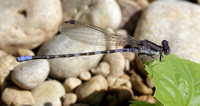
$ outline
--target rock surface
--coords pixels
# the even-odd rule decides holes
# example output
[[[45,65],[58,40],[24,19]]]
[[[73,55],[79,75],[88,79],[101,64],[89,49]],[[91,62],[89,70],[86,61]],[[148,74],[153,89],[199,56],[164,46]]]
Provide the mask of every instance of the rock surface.
[[[101,75],[96,75],[98,76],[95,76],[90,80],[89,81],[84,83],[80,86],[77,88],[76,92],[77,98],[78,96],[78,101],[81,102],[87,103],[92,105],[100,103],[103,98],[104,95],[106,90],[108,89],[108,87],[106,79]]]
[[[80,85],[81,85],[82,81],[81,83],[81,80],[75,77],[69,77],[71,78],[67,78],[63,83],[63,85],[67,93],[73,92],[74,89]]]
[[[35,100],[35,102],[34,106],[42,106],[46,105],[50,106],[48,105],[55,106],[61,106],[62,104],[60,98],[65,95],[65,90],[61,83],[55,80],[49,80],[51,81],[46,81],[41,84],[32,90],[32,93]]]
[[[106,62],[101,62],[98,66],[91,69],[91,73],[95,75],[98,75],[99,74],[104,76],[105,78],[110,72],[110,65]]]
[[[97,26],[103,28],[111,28],[115,29],[119,27],[122,18],[120,9],[118,5],[115,0],[63,0],[62,2],[64,14],[64,20],[68,20],[73,19],[88,23],[89,24]]]
[[[14,69],[14,70],[11,76],[12,80],[14,83],[22,88],[26,89],[30,89],[34,88],[43,82],[44,82],[44,81],[47,77],[49,73],[50,69],[49,64],[47,60],[32,60],[34,61],[29,61],[20,65]]]
[[[120,76],[124,74],[125,62],[125,60],[122,54],[120,53],[116,53],[112,54],[109,54],[105,55],[104,59],[102,60],[109,63],[110,65],[110,74],[108,75]]]
[[[110,89],[105,98],[106,98],[107,102],[106,102],[108,106],[125,106],[127,105],[126,102],[123,101],[127,101],[131,100],[131,99],[133,96],[133,92],[130,88],[122,86],[123,87],[115,88]]]
[[[53,37],[57,31],[58,27],[58,24],[61,22],[62,18],[62,11],[61,7],[60,0],[48,0],[48,2],[45,0],[36,0],[32,1],[16,0],[17,1],[9,0],[1,0],[0,7],[0,12],[1,16],[0,21],[0,34],[1,32],[0,41],[0,49],[2,49],[8,52],[9,53],[16,54],[18,48],[25,48],[32,49],[36,47],[45,41],[46,41]]]
[[[63,98],[63,106],[70,106],[76,102],[77,101],[77,97],[76,94],[72,93],[68,93],[64,95]]]
[[[21,63],[17,62],[15,57],[11,55],[9,55],[6,53],[0,50],[0,90],[3,90],[7,83],[8,83],[7,80],[9,77],[10,79],[10,74],[13,69]]]
[[[93,56],[83,56],[67,58],[53,59],[49,60],[51,72],[50,71],[50,76],[54,78],[63,80],[70,77],[75,77],[79,76],[81,72],[87,71],[91,68],[97,65],[100,60],[102,56],[103,55],[97,55]],[[65,35],[60,34],[50,41],[49,41],[42,46],[39,50],[38,54],[43,55],[57,54],[76,53],[82,52],[95,51],[100,49],[103,47],[99,48],[98,46],[91,46],[90,44],[82,43],[82,42],[71,39]],[[79,29],[74,29],[77,30],[81,30]],[[83,28],[82,30],[84,30]]]
[[[33,105],[35,102],[33,97],[30,91],[20,90],[16,88],[7,88],[3,91],[2,96],[2,100],[6,105],[11,106],[11,105],[16,106],[29,105]]]
[[[200,63],[200,46],[196,46],[200,44],[200,35],[199,37],[200,29],[200,6],[186,1],[166,0],[160,0],[158,1],[152,2],[146,10],[145,10],[143,15],[142,15],[135,32],[134,36],[139,39],[147,39],[155,43],[160,45],[162,40],[168,40],[171,47],[171,52],[179,56],[179,57],[187,59]]]
[[[90,72],[86,71],[82,72],[81,72],[79,76],[82,81],[86,81],[91,79],[91,75],[92,76]]]

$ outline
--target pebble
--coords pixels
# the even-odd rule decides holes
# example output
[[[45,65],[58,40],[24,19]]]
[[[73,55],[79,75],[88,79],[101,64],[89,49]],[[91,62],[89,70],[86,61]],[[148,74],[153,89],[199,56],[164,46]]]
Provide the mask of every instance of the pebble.
[[[22,64],[15,68],[11,75],[12,81],[17,85],[22,88],[27,89],[32,89],[39,85],[40,84],[46,79],[48,75],[50,70],[48,61],[46,60],[32,60],[34,61],[29,61]]]
[[[200,29],[200,24],[197,22],[200,22],[200,6],[196,4],[185,1],[177,0],[159,0],[151,3],[146,9],[142,15],[140,20],[137,26],[134,36],[138,39],[147,39],[157,44],[161,45],[162,40],[166,40],[168,41],[170,46],[171,46],[171,52],[182,58],[187,59],[188,59],[195,62],[200,63],[200,46],[196,46],[200,44],[200,35],[199,37]]]
[[[126,59],[125,62],[125,71],[129,71],[130,69],[130,61]]]
[[[122,54],[120,53],[116,53],[112,54],[109,54],[105,55],[104,59],[102,60],[109,63],[110,65],[110,74],[108,75],[113,75],[118,77],[119,76],[123,75],[124,73],[125,64],[125,60]]]
[[[127,52],[122,52],[122,54],[124,57],[126,59],[130,61],[133,61],[135,58],[136,53],[135,55],[135,53]]]
[[[85,72],[81,72],[79,76],[82,81],[86,81],[91,79],[91,73],[87,71],[83,71]]]
[[[6,55],[8,54],[4,51],[2,50],[0,50],[0,51],[0,57],[2,57]]]
[[[137,4],[142,8],[142,10],[146,9],[149,5],[149,1],[147,0],[136,0]]]
[[[77,97],[76,94],[72,93],[68,93],[64,95],[63,98],[63,106],[70,106],[76,102],[77,101]]]
[[[70,0],[62,0],[63,12],[64,16],[64,20],[68,20],[73,19],[90,24],[96,26],[103,28],[111,28],[115,29],[118,28],[121,22],[122,17],[120,8],[119,7],[119,6],[115,0],[77,0],[78,1]]]
[[[106,90],[107,92],[108,87],[106,79],[101,75],[96,75],[98,76],[95,76],[90,80],[89,81],[84,83],[76,89],[76,94],[78,98],[78,101],[81,102],[87,103],[91,105],[99,104],[103,98],[105,93]]]
[[[63,83],[63,85],[67,93],[73,92],[74,89],[80,85],[81,85],[82,81],[81,83],[81,80],[75,77],[69,77],[71,78],[67,78]]]
[[[24,105],[28,106],[29,104],[29,106],[34,104],[35,102],[33,97],[30,91],[23,90],[19,90],[19,89],[12,87],[14,88],[8,87],[10,88],[5,88],[3,92],[2,93],[2,98],[1,98],[4,104],[6,104],[8,106],[23,106],[21,105],[25,106]]]
[[[99,54],[101,55],[87,56],[80,56],[76,57],[66,58],[53,59],[49,60],[50,66],[51,71],[50,74],[51,77],[56,79],[63,80],[70,77],[75,77],[79,76],[81,72],[87,71],[98,64],[100,60],[103,55]],[[61,54],[72,53],[76,53],[92,51],[96,51],[100,49],[101,49],[105,50],[106,49],[98,46],[95,46],[71,39],[65,35],[60,34],[44,44],[39,50],[38,54],[40,55]],[[70,31],[85,30],[83,29],[75,29],[73,30],[68,30]]]
[[[1,17],[0,21],[1,25],[0,30],[1,35],[0,38],[0,49],[1,49],[9,53],[16,54],[18,49],[21,48],[33,49],[33,48],[37,47],[42,43],[52,38],[58,30],[58,25],[62,20],[62,11],[61,4],[59,0],[48,0],[48,2],[45,0],[24,1],[18,0],[12,1],[14,0],[7,0],[5,1],[1,1],[0,6],[0,10],[4,10],[5,11],[0,11]]]
[[[110,87],[114,86],[115,83],[118,77],[111,75],[110,74],[107,78],[108,86]]]
[[[114,87],[120,88],[119,87],[123,86],[127,87],[131,89],[132,87],[131,82],[129,80],[122,78],[117,78],[116,83],[115,81]]]
[[[1,52],[0,61],[0,91],[2,91],[6,85],[7,84],[9,83],[7,79],[10,79],[10,74],[13,69],[17,66],[21,64],[15,60],[17,59],[14,57],[14,56],[6,54],[5,52]]]
[[[128,101],[132,99],[133,95],[133,91],[131,90],[132,89],[124,86],[121,87],[117,88],[114,88],[110,89],[105,98],[107,99],[107,106],[125,106],[125,101]]]
[[[139,20],[141,12],[140,13],[141,9],[141,8],[136,1],[132,0],[117,0],[119,5],[121,9],[122,15],[122,21],[120,26],[124,28],[128,31],[132,33],[135,28],[137,24],[138,19]]]
[[[140,94],[147,94],[145,95],[150,94],[150,95],[153,94],[153,90],[150,88],[149,88],[143,83],[142,78],[133,71],[130,72],[132,72],[131,79],[130,79],[133,89]]]
[[[126,80],[130,80],[130,75],[126,74],[123,75],[119,78],[122,78]]]
[[[55,106],[61,106],[62,104],[60,98],[65,95],[65,90],[61,83],[55,80],[48,80],[50,81],[46,81],[41,84],[35,88],[31,91],[33,96],[35,100],[35,102],[34,106],[42,106],[46,105],[50,106],[48,105]]]
[[[91,73],[95,75],[99,75],[98,74],[105,76],[104,77],[108,76],[108,75],[110,72],[110,65],[106,62],[101,62],[98,66],[91,69]]]
[[[17,52],[18,55],[21,56],[27,55],[34,56],[35,55],[34,52],[28,49],[18,49]]]
[[[143,69],[145,68],[144,63],[146,60],[144,61],[141,60],[144,58],[140,58],[137,54],[136,57],[134,61],[134,64],[136,65],[134,65],[143,76],[147,76],[149,74]],[[149,61],[149,60],[148,59],[148,61]]]
[[[145,81],[148,86],[148,87],[152,88],[156,87],[153,85],[153,82],[151,78],[147,77]]]

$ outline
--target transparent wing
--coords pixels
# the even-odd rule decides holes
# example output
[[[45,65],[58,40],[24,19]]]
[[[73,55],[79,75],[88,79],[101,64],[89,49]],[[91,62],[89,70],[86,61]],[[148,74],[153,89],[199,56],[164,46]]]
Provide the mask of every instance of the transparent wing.
[[[125,36],[119,35],[115,33],[110,32],[97,27],[86,24],[81,22],[71,20],[63,23],[60,28],[60,32],[72,39],[76,40],[93,45],[110,46],[119,46],[132,45],[134,43],[138,43],[138,41],[134,40],[134,38],[133,37],[129,35]]]

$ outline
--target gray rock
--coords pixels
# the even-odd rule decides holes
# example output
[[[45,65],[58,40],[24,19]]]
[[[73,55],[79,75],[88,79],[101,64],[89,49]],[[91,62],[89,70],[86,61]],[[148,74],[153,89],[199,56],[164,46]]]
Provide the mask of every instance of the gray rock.
[[[50,76],[54,78],[63,80],[69,77],[76,77],[82,72],[87,71],[91,68],[97,65],[100,60],[102,56],[103,55],[96,55],[94,56],[83,56],[67,58],[53,59],[49,60],[51,70],[50,75]],[[77,53],[82,52],[95,51],[100,49],[102,50],[100,47],[88,44],[82,43],[82,42],[71,39],[64,35],[60,34],[50,41],[49,41],[42,46],[39,51],[38,54],[42,55],[59,54]],[[102,49],[104,50],[105,48]]]
[[[20,65],[13,70],[15,71],[13,71],[11,76],[12,80],[14,83],[22,88],[26,89],[30,89],[34,88],[43,82],[47,77],[49,73],[50,69],[49,64],[47,60],[32,60],[34,61],[29,61]]]
[[[58,25],[62,20],[62,11],[61,4],[59,0],[47,0],[49,1],[41,0],[28,1],[20,0],[14,0],[16,1],[10,0],[5,0],[7,1],[2,0],[0,4],[0,10],[4,10],[0,12],[1,16],[0,21],[0,34],[1,32],[0,41],[0,49],[1,49],[13,54],[16,54],[17,50],[17,49],[21,48],[32,49],[36,47],[42,43],[50,39],[54,36],[58,29]]]
[[[61,100],[60,98],[65,95],[65,90],[61,83],[55,80],[50,80],[52,81],[46,81],[41,84],[32,90],[32,93],[35,100],[35,102],[34,106],[42,106],[46,105],[50,106],[48,105],[53,106],[60,106],[62,105]]]
[[[77,98],[78,96],[78,101],[81,102],[87,103],[92,105],[97,104],[99,104],[103,98],[104,95],[106,90],[108,89],[108,85],[106,79],[101,75],[96,75],[98,76],[94,76],[90,81],[86,82],[77,88],[76,92]]]
[[[200,6],[186,1],[166,0],[161,0],[151,3],[149,6],[144,12],[139,22],[135,32],[134,36],[139,39],[147,39],[156,43],[160,45],[162,40],[168,40],[171,47],[171,52],[179,56],[179,57],[187,59],[200,63],[200,45],[199,47],[200,43],[200,35],[199,37],[200,29]]]

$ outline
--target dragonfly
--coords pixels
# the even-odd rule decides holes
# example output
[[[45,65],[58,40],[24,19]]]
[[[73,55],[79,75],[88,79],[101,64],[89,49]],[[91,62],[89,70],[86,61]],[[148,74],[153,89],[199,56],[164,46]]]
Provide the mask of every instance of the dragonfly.
[[[63,58],[67,58],[81,56],[87,56],[101,54],[107,54],[121,52],[136,52],[140,55],[144,55],[152,57],[153,59],[151,62],[151,67],[152,77],[153,75],[152,63],[158,58],[160,58],[160,63],[163,56],[163,52],[165,56],[170,54],[170,47],[167,40],[163,40],[161,44],[163,45],[158,45],[148,40],[137,40],[133,37],[129,35],[125,36],[112,32],[90,25],[77,21],[73,20],[69,20],[62,23],[60,28],[60,32],[70,38],[85,43],[93,45],[99,45],[108,47],[109,46],[113,47],[122,46],[124,47],[128,45],[132,47],[120,49],[116,49],[100,51],[89,52],[75,53],[66,54],[46,55],[26,56],[21,56],[16,58],[18,62],[20,62],[38,59],[48,59]]]

